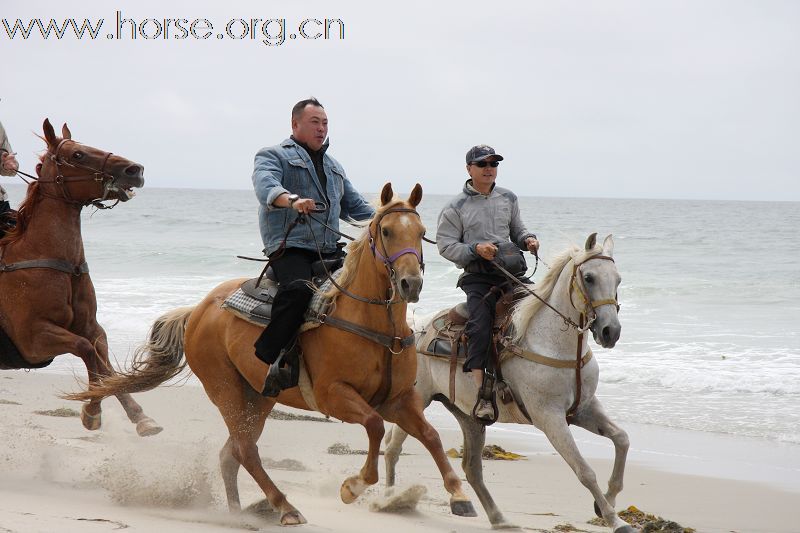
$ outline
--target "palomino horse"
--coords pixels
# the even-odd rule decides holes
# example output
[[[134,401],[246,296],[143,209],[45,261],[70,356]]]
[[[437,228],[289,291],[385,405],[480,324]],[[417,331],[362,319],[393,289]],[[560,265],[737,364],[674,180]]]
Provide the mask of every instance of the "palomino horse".
[[[577,334],[576,329],[585,327],[580,315],[587,318],[596,342],[606,348],[613,348],[621,332],[616,294],[621,279],[612,258],[613,240],[609,234],[601,246],[596,245],[596,233],[587,238],[583,251],[576,247],[558,256],[547,275],[535,292],[541,299],[532,294],[520,301],[512,313],[516,356],[502,362],[502,372],[517,401],[530,418],[528,422],[498,402],[500,422],[531,423],[543,432],[595,499],[595,510],[618,533],[637,531],[616,515],[614,508],[616,496],[621,490],[629,441],[626,433],[608,418],[595,394],[599,371],[597,360],[591,356],[586,336]],[[467,374],[457,371],[455,402],[449,398],[449,360],[419,353],[418,357],[417,388],[426,407],[434,400],[440,401],[457,419],[464,435],[464,454],[462,464],[468,481],[478,496],[494,528],[510,527],[497,507],[483,481],[481,455],[485,441],[485,429],[470,415],[478,389]],[[591,468],[581,455],[569,429],[570,423],[612,440],[616,449],[615,462],[607,491],[604,495]],[[391,486],[395,479],[395,469],[406,434],[402,428],[395,427],[388,433],[386,454],[387,484]],[[582,356],[580,374],[576,370],[578,354]]]
[[[422,286],[421,242],[425,229],[415,209],[422,197],[421,187],[417,184],[407,201],[394,200],[391,185],[386,183],[381,194],[381,205],[361,238],[351,244],[335,293],[335,306],[320,326],[299,335],[303,360],[312,384],[303,392],[303,385],[285,390],[276,399],[259,395],[269,367],[254,356],[254,343],[262,329],[239,318],[221,308],[221,303],[239,287],[244,279],[227,281],[216,288],[196,307],[175,310],[158,319],[131,372],[105,380],[101,388],[89,391],[86,397],[150,390],[181,371],[186,361],[223,417],[230,435],[220,453],[222,475],[230,511],[241,510],[236,476],[241,464],[260,486],[273,508],[280,511],[282,525],[305,523],[305,519],[276,487],[262,466],[256,442],[276,401],[300,409],[315,410],[346,422],[364,425],[370,441],[366,461],[359,473],[344,480],[339,494],[345,503],[352,503],[368,486],[378,482],[378,459],[385,419],[397,424],[424,444],[435,460],[451,498],[451,510],[456,514],[475,517],[475,512],[445,454],[438,434],[423,416],[421,399],[414,388],[417,362],[412,333],[406,322],[407,302],[416,302]]]
[[[114,372],[109,364],[106,333],[96,320],[97,304],[95,290],[88,272],[81,233],[80,215],[83,207],[92,204],[102,207],[102,200],[128,201],[133,195],[132,189],[144,186],[143,167],[127,159],[74,141],[65,123],[62,129],[62,138],[57,137],[51,124],[45,119],[43,126],[47,150],[37,167],[38,179],[31,184],[18,212],[16,227],[0,241],[0,363],[0,368],[36,368],[47,366],[58,354],[71,353],[81,358],[88,369],[89,389],[102,377]],[[116,395],[131,421],[136,424],[138,433],[143,436],[157,434],[161,429],[127,393]],[[81,419],[85,429],[96,430],[101,426],[101,406],[98,398],[83,406]]]

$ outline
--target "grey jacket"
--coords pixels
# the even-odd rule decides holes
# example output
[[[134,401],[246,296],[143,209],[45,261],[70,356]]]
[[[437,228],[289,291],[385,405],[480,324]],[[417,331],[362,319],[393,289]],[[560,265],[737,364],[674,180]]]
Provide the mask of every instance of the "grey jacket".
[[[528,231],[521,220],[517,196],[509,190],[495,186],[487,196],[472,187],[471,180],[467,180],[461,193],[448,203],[439,214],[436,239],[439,251],[442,256],[456,264],[461,269],[479,258],[476,249],[476,245],[483,242],[499,243],[511,240],[522,250],[527,250],[525,239],[536,236]]]
[[[6,152],[11,153],[13,152],[4,129],[1,122],[0,125],[0,153]],[[7,176],[15,176],[16,172],[12,170],[7,170],[0,165],[0,175]],[[0,202],[7,201],[7,195],[5,190],[0,184]]]

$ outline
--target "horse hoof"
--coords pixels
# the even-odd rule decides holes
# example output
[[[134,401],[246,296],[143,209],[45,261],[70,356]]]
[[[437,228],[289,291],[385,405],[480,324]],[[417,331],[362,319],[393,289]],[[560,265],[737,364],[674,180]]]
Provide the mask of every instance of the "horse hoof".
[[[87,408],[88,407],[84,406],[81,411],[80,419],[85,429],[93,431],[100,429],[101,425],[101,411],[94,415],[87,412]]]
[[[450,506],[451,504],[451,511],[454,515],[468,517],[476,517],[477,514],[473,505],[470,501],[466,500],[452,500]]]
[[[155,435],[161,432],[164,429],[155,422],[155,421],[148,417],[145,417],[137,423],[136,428],[138,435],[142,437],[151,436]]]
[[[614,533],[640,533],[640,530],[633,527],[629,525],[626,525],[621,527],[614,530]]]
[[[602,518],[603,518],[602,514],[596,501],[594,503],[593,501],[594,511],[597,517]]]
[[[345,504],[349,504],[353,502],[363,493],[367,486],[366,482],[365,482],[356,476],[352,476],[344,481],[340,489],[340,495],[342,500]]]
[[[283,514],[280,521],[282,526],[299,525],[307,523],[307,521],[298,510],[293,510]]]

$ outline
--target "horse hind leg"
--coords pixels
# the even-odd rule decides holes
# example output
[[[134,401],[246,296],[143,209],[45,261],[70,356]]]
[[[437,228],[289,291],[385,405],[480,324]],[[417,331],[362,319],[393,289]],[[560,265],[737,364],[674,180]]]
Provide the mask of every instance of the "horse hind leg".
[[[257,395],[240,376],[225,379],[220,376],[224,386],[216,389],[212,400],[218,406],[230,433],[229,441],[220,452],[221,469],[228,499],[229,510],[236,511],[240,509],[238,486],[235,479],[238,468],[237,463],[244,467],[263,491],[272,508],[278,510],[281,515],[281,525],[295,525],[307,523],[302,515],[287,499],[274,483],[264,469],[258,451],[257,441],[263,430],[266,419],[276,402]]]
[[[471,416],[461,411],[444,396],[437,398],[457,420],[462,431],[464,447],[462,462],[462,468],[465,473],[468,482],[473,489],[487,514],[493,529],[517,528],[518,526],[507,521],[493,499],[483,480],[482,454],[485,443],[485,427],[479,423]]]
[[[234,447],[233,439],[229,437],[219,453],[220,467],[229,509],[232,512],[237,512],[241,510],[241,506],[238,488],[238,474],[241,464],[236,458],[233,451]]]
[[[574,420],[574,424],[598,435],[609,438],[613,442],[615,449],[615,458],[611,476],[608,483],[608,490],[605,494],[606,499],[612,507],[615,507],[617,495],[623,490],[623,480],[629,443],[629,439],[626,432],[609,419],[598,399],[594,397],[580,411]],[[600,509],[595,501],[595,513],[601,517]]]
[[[581,483],[589,490],[593,497],[602,517],[613,529],[614,533],[636,533],[637,530],[621,519],[612,506],[605,497],[597,482],[596,475],[580,453],[564,417],[563,411],[554,411],[547,416],[543,417],[541,428],[556,450],[573,470]]]

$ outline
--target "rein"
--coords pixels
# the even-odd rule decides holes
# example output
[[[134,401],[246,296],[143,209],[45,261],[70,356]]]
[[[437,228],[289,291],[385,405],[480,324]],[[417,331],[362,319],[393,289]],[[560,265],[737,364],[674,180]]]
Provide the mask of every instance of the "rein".
[[[318,315],[317,319],[321,324],[326,325],[354,334],[383,346],[387,349],[384,368],[384,375],[379,387],[368,403],[374,407],[381,405],[388,397],[391,390],[392,368],[392,356],[401,354],[406,348],[414,345],[415,337],[413,331],[404,337],[397,336],[397,326],[393,318],[392,305],[402,303],[395,299],[396,283],[396,274],[392,264],[400,257],[406,254],[412,254],[416,256],[423,271],[424,265],[421,253],[414,248],[406,248],[388,256],[383,239],[381,239],[382,253],[377,248],[375,237],[381,233],[380,222],[386,215],[394,213],[412,213],[419,216],[418,212],[412,208],[392,208],[376,216],[376,233],[374,237],[369,229],[369,245],[373,256],[380,259],[389,273],[391,292],[388,299],[373,299],[354,294],[337,283],[328,269],[322,256],[322,251],[313,228],[309,226],[313,239],[327,279],[343,294],[353,299],[367,304],[386,306],[389,321],[392,325],[393,332],[391,336],[365,328],[358,324],[338,318],[326,315]],[[323,222],[322,225],[340,235],[346,236]],[[345,236],[353,241],[353,237]]]
[[[510,280],[538,299],[546,306],[557,314],[564,321],[565,325],[575,328],[577,332],[577,344],[575,362],[569,362],[565,361],[563,366],[558,365],[559,368],[575,368],[576,392],[573,402],[566,412],[567,423],[571,425],[580,403],[582,388],[581,370],[591,357],[591,350],[588,351],[587,356],[582,356],[582,348],[585,332],[590,329],[596,318],[596,308],[606,305],[615,305],[618,311],[620,307],[616,296],[612,299],[592,300],[582,283],[578,283],[578,275],[581,271],[581,266],[587,262],[594,259],[614,261],[612,257],[598,254],[587,258],[579,263],[573,262],[573,269],[570,280],[569,291],[570,303],[579,313],[579,323],[575,323],[572,319],[559,311],[520,281],[503,267],[495,262],[494,265]],[[583,310],[578,309],[574,303],[572,294],[576,291],[580,294],[584,302]],[[530,357],[530,360],[551,366],[557,366],[544,361],[544,356]],[[536,355],[531,352],[525,352]]]

